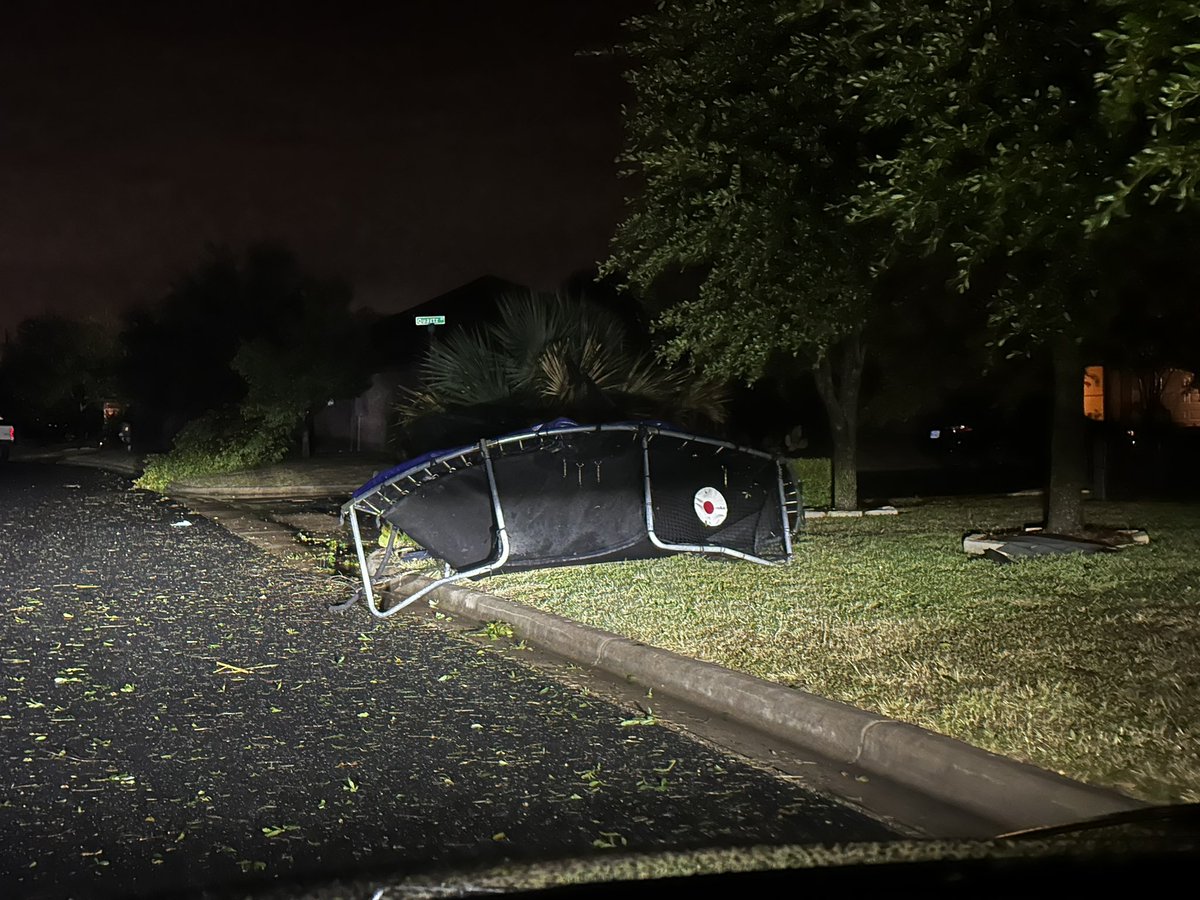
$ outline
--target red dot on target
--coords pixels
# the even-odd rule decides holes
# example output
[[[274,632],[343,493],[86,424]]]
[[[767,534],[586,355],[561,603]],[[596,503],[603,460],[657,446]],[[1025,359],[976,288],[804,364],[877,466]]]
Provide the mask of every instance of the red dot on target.
[[[713,514],[715,507],[712,501],[706,500],[703,504],[703,508],[706,514]]]

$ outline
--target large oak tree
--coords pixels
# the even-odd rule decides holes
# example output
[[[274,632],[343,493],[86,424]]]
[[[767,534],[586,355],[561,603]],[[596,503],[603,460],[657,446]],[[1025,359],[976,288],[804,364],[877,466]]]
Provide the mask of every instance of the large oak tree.
[[[626,113],[627,145],[622,157],[625,174],[637,188],[603,269],[650,293],[683,270],[699,288],[681,296],[668,296],[656,326],[665,335],[664,354],[672,361],[683,359],[709,376],[758,380],[774,357],[791,357],[811,368],[829,418],[834,446],[834,501],[841,509],[857,506],[856,458],[860,383],[867,349],[866,329],[877,301],[872,264],[872,226],[849,226],[838,208],[861,178],[865,131],[856,110],[844,102],[846,79],[864,65],[854,16],[822,11],[822,4],[750,0],[659,3],[655,12],[631,21],[625,47],[635,99]]]
[[[1048,352],[1053,364],[1054,417],[1046,527],[1070,533],[1081,529],[1085,454],[1081,391],[1084,347],[1110,344],[1114,322],[1144,301],[1146,291],[1164,298],[1150,244],[1162,240],[1161,209],[1154,202],[1169,197],[1180,210],[1193,202],[1197,159],[1196,3],[1065,0],[950,0],[941,3],[900,2],[881,5],[872,28],[863,32],[869,63],[853,81],[853,90],[873,129],[897,135],[896,147],[880,155],[855,202],[853,216],[889,225],[891,256],[940,251],[954,256],[957,287],[987,300],[997,345],[1013,352]],[[1136,287],[1127,274],[1131,266],[1140,267]]]
[[[1186,0],[897,0],[887,3],[708,0],[659,4],[657,13],[633,21],[629,45],[635,102],[627,117],[626,171],[639,185],[606,267],[646,290],[681,268],[698,272],[699,291],[675,300],[660,317],[668,355],[720,374],[756,379],[773,355],[787,354],[812,364],[833,428],[840,506],[851,499],[859,386],[868,327],[878,318],[881,272],[924,256],[951,265],[953,287],[988,310],[995,348],[1005,355],[1038,355],[1051,361],[1054,416],[1046,523],[1053,531],[1079,531],[1085,455],[1081,394],[1084,354],[1112,344],[1113,325],[1140,311],[1147,290],[1174,307],[1159,317],[1164,326],[1188,313],[1186,293],[1159,290],[1163,215],[1193,208],[1200,160],[1200,4]],[[1179,234],[1194,234],[1193,222],[1180,220]]]

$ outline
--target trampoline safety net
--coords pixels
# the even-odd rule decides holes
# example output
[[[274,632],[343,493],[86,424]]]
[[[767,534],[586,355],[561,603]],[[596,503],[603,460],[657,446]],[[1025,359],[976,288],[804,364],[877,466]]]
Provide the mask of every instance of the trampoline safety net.
[[[646,423],[582,426],[560,420],[554,424],[421,458],[375,478],[355,494],[342,510],[349,516],[363,572],[363,587],[369,609],[378,616],[390,615],[444,583],[486,575],[548,567],[651,558],[682,552],[722,555],[764,564],[781,563],[791,558],[791,535],[803,524],[799,490],[781,460],[759,451]],[[384,611],[376,605],[357,518],[362,512],[401,531],[454,571]]]

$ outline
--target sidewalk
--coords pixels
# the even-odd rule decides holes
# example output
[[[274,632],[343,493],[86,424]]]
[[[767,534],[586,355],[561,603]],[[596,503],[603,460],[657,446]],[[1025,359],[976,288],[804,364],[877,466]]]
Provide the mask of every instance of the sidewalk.
[[[395,465],[395,460],[386,453],[348,453],[294,460],[248,471],[210,476],[172,483],[165,492],[172,496],[218,500],[292,500],[326,498],[348,499],[353,492],[376,474]]]
[[[177,497],[230,501],[294,500],[324,498],[348,499],[355,490],[377,473],[393,466],[396,462],[390,455],[379,453],[352,453],[348,452],[289,461],[248,471],[209,476],[172,483],[165,493]],[[64,446],[29,449],[13,457],[15,461],[38,461],[106,469],[132,477],[141,475],[145,456],[117,450]]]

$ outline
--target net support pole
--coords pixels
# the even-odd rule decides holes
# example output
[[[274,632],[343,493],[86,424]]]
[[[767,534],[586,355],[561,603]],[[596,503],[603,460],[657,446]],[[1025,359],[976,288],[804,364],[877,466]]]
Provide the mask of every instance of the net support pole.
[[[443,585],[487,574],[503,566],[508,560],[511,548],[495,478],[494,469],[487,441],[482,439],[479,445],[485,468],[492,504],[493,517],[496,529],[496,550],[492,558],[480,566],[465,571],[448,574],[426,585],[393,606],[383,609],[376,602],[370,587],[370,577],[365,575],[367,608],[376,618],[387,618],[397,613]],[[365,567],[355,520],[352,515],[351,523],[360,552],[360,563]]]
[[[782,535],[785,552],[785,557],[788,562],[792,559],[793,553],[791,526],[788,515],[784,478],[784,464],[780,461],[776,466],[778,494],[782,519]]]

